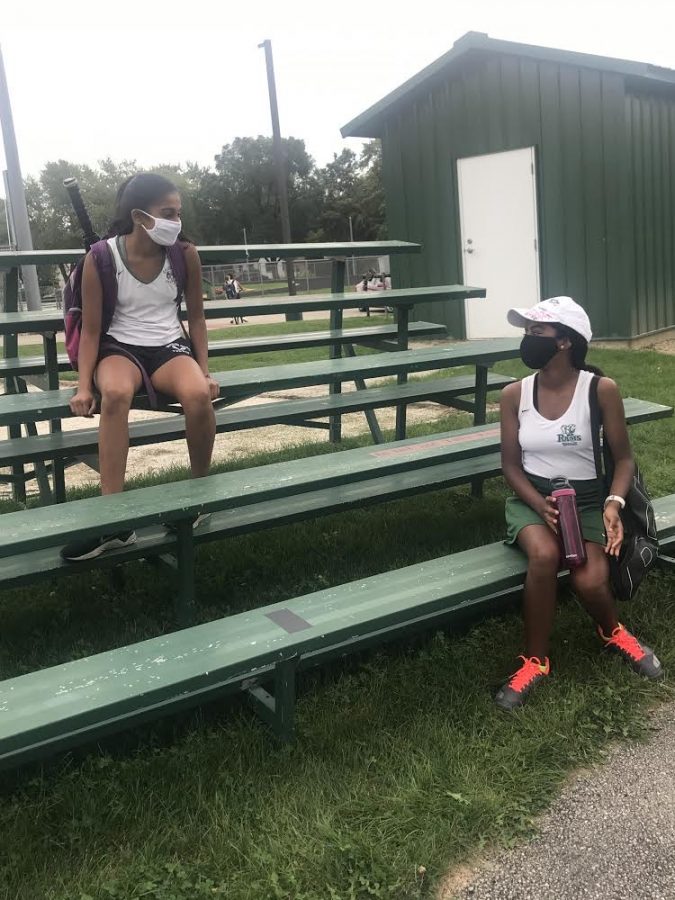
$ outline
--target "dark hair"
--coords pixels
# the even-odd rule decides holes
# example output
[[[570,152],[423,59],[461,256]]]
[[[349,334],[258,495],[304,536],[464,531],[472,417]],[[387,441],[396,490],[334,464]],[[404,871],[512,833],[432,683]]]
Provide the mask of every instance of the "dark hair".
[[[604,376],[602,370],[586,362],[586,357],[588,349],[588,343],[582,335],[570,328],[556,323],[555,326],[559,337],[567,337],[571,343],[571,347],[570,356],[572,365],[575,369],[587,371],[599,376]]]
[[[129,177],[118,188],[116,199],[115,213],[106,237],[131,234],[134,228],[131,211],[137,208],[145,211],[168,194],[178,192],[177,188],[173,182],[161,174],[141,172]],[[185,241],[189,239],[181,232],[178,239]]]

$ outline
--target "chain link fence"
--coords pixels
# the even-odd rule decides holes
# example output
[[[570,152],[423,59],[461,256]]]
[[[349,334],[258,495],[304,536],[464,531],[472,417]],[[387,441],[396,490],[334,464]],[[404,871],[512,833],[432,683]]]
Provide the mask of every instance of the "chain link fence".
[[[227,276],[232,272],[250,298],[288,295],[288,287],[285,261],[261,258],[257,260],[246,260],[225,265],[203,266],[203,295],[206,300],[224,300],[224,287]],[[295,259],[294,264],[294,279],[298,295],[331,292],[332,259],[311,260]],[[346,259],[346,291],[355,290],[358,283],[368,274],[389,276],[389,256],[367,256]],[[43,307],[60,309],[62,305],[62,287],[59,282],[49,287],[42,286]],[[0,311],[4,310],[4,278],[0,278]],[[22,311],[25,307],[23,287],[20,282],[19,293],[19,307]],[[55,274],[55,282],[61,281]]]
[[[207,299],[217,300],[224,296],[224,287],[227,276],[232,273],[250,298],[288,294],[288,288],[285,260],[273,261],[262,258],[257,260],[251,260],[216,266],[203,265],[204,292]],[[296,291],[299,294],[331,292],[332,259],[312,260],[295,259],[293,268]],[[346,261],[346,290],[353,290],[368,272],[377,275],[389,275],[389,256],[371,257],[349,257]]]

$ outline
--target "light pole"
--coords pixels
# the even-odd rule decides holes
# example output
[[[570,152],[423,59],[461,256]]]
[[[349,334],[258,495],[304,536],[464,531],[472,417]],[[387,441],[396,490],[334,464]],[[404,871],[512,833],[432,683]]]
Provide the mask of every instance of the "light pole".
[[[25,194],[15,133],[8,87],[1,48],[0,50],[0,122],[3,138],[7,170],[6,183],[8,192],[9,210],[18,251],[34,250],[28,217]],[[22,274],[28,310],[41,310],[41,299],[36,266],[22,266]]]
[[[287,174],[281,137],[272,49],[271,41],[267,39],[258,45],[265,53],[270,107],[272,123],[273,143],[279,195],[282,236],[283,243],[291,243],[291,231],[287,187]],[[293,259],[286,259],[286,268],[288,292],[291,296],[296,294],[295,285]],[[302,320],[302,313],[286,313],[286,321]]]

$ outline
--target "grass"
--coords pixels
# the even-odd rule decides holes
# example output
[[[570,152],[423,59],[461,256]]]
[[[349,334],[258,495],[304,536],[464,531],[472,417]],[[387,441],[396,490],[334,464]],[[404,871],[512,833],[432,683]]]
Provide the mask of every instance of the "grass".
[[[492,707],[490,693],[521,650],[521,625],[515,612],[482,622],[466,632],[450,628],[303,675],[300,686],[298,745],[280,749],[242,703],[217,704],[20,773],[5,775],[0,785],[0,899],[5,900],[193,900],[221,896],[233,900],[313,900],[432,897],[443,872],[492,844],[507,845],[531,832],[533,817],[549,803],[571,768],[602,759],[609,741],[643,736],[648,730],[646,711],[657,700],[672,696],[671,688],[641,683],[614,660],[600,657],[591,626],[569,596],[561,604],[553,638],[554,676],[522,713],[506,718]],[[445,491],[209,545],[199,551],[198,577],[199,617],[204,620],[501,538],[505,485],[497,479],[489,481],[484,499],[475,502],[464,488]],[[172,629],[169,578],[141,563],[128,566],[127,591],[117,595],[105,573],[79,576],[3,593],[0,670],[8,676]],[[624,620],[656,648],[668,669],[675,667],[675,579],[655,572],[634,603],[621,609]],[[675,359],[651,352],[597,351],[593,360],[618,378],[625,394],[672,403]],[[675,491],[674,422],[669,420],[634,427],[632,434],[636,451],[655,496]],[[334,450],[326,444],[310,444],[273,454],[258,454],[227,469]],[[466,416],[459,414],[412,431],[422,433],[466,425]],[[520,375],[518,362],[498,367]]]

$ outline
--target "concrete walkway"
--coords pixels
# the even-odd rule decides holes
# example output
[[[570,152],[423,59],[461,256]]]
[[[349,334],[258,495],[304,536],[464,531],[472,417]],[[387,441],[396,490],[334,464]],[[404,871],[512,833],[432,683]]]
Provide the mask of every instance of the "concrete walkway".
[[[443,900],[603,900],[675,900],[675,704],[668,704],[654,713],[652,721],[655,732],[646,743],[616,746],[610,752],[607,763],[577,776],[565,789],[550,811],[540,821],[538,834],[530,843],[504,854],[499,861],[490,864],[471,880],[462,878],[463,888],[455,892],[450,887],[442,894]]]

